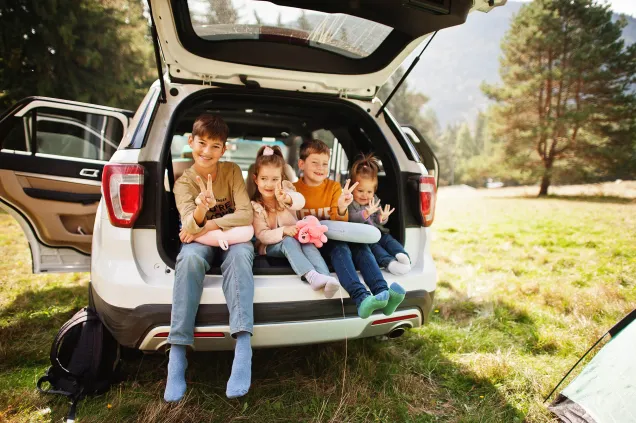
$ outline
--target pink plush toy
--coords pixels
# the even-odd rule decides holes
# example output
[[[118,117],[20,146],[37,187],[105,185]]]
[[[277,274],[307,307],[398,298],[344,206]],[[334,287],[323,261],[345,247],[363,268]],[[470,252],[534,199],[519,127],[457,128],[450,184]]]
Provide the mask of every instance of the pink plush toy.
[[[320,224],[319,220],[315,217],[310,215],[296,222],[296,226],[299,230],[296,237],[300,243],[313,243],[318,248],[322,247],[327,240],[325,233],[328,229],[327,226]]]
[[[221,230],[216,230],[210,231],[195,239],[195,242],[211,246],[218,246],[225,250],[229,249],[229,245],[243,242],[247,242],[251,240],[254,234],[254,230],[252,225],[246,226],[235,227],[225,231]]]

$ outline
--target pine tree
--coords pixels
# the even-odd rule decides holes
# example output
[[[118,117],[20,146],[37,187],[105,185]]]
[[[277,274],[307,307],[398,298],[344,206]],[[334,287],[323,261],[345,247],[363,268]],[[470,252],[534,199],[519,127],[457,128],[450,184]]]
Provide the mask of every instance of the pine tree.
[[[410,124],[416,126],[423,123],[423,118],[421,114],[422,109],[429,100],[425,95],[417,91],[412,90],[409,85],[408,81],[405,81],[394,95],[389,103],[388,108],[396,119],[403,124]],[[379,94],[381,100],[385,101],[389,94],[404,75],[404,71],[400,68],[392,75],[390,82],[382,87]]]
[[[236,24],[239,20],[239,15],[238,11],[234,6],[231,0],[208,0],[207,24]]]
[[[301,14],[297,20],[297,25],[299,29],[309,32],[312,30],[312,26],[307,17],[305,10],[301,10]]]
[[[418,129],[429,145],[436,153],[439,152],[438,144],[439,132],[439,124],[436,116],[433,110],[424,108],[429,99],[422,93],[411,89],[407,79],[400,87],[389,102],[387,107],[395,119],[402,125],[411,125]],[[384,103],[390,93],[405,73],[401,68],[398,68],[387,83],[381,87],[378,96]],[[416,144],[415,148],[419,150],[421,154],[429,154],[423,145]]]
[[[492,111],[495,135],[504,143],[506,154],[511,163],[535,171],[542,169],[540,195],[547,195],[556,163],[573,168],[589,164],[590,155],[598,156],[606,144],[620,140],[607,138],[618,127],[634,129],[634,125],[626,122],[634,119],[635,94],[630,89],[636,81],[636,45],[625,47],[620,37],[625,23],[622,19],[613,23],[609,6],[600,4],[593,0],[536,0],[522,8],[513,21],[502,43],[502,54],[500,72],[503,84],[499,86],[483,86],[484,92],[497,102]]]
[[[261,18],[258,14],[256,10],[254,10],[253,13],[254,20],[257,25],[262,25],[263,23]]]
[[[453,185],[458,181],[459,171],[460,156],[458,153],[458,137],[459,127],[455,124],[449,124],[441,138],[440,145],[440,149],[437,153],[440,169],[440,185]]]
[[[5,0],[0,7],[0,108],[5,108],[24,97],[36,95],[53,97],[126,108],[136,108],[151,83],[157,76],[147,21],[143,16],[143,6],[140,1],[128,0],[58,2],[54,0]]]
[[[487,129],[487,122],[486,115],[483,111],[479,111],[476,119],[474,140],[475,148],[479,151],[479,155],[485,152],[487,148],[487,136],[488,138]]]
[[[461,160],[464,161],[479,155],[483,152],[479,149],[478,149],[475,143],[475,139],[471,133],[469,127],[465,122],[459,127],[457,139],[458,145],[458,155]]]

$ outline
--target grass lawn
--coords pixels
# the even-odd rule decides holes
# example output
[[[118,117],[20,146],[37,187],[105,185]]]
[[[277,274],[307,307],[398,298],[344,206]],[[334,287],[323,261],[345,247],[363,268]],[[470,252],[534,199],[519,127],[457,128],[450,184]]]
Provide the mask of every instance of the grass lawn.
[[[599,336],[636,305],[636,202],[619,200],[593,201],[585,200],[463,197],[442,195],[438,204],[433,249],[440,274],[432,323],[391,342],[371,339],[295,348],[254,350],[252,391],[242,400],[228,400],[223,396],[232,358],[232,353],[198,353],[190,356],[187,398],[178,405],[167,406],[162,400],[167,360],[163,355],[137,356],[124,362],[125,380],[103,396],[82,402],[77,417],[80,422],[248,421],[507,422],[546,422],[551,420],[541,401],[572,364]],[[68,406],[64,399],[40,396],[34,389],[36,379],[47,369],[50,343],[60,325],[85,303],[89,274],[32,275],[28,245],[17,224],[6,213],[0,216],[0,421],[24,422],[61,421]]]

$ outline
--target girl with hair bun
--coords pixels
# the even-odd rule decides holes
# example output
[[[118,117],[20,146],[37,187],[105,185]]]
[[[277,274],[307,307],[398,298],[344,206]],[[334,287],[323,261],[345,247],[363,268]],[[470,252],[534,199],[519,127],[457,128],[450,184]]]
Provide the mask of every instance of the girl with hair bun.
[[[408,254],[397,240],[391,236],[388,229],[384,226],[388,221],[389,216],[395,211],[387,204],[382,207],[379,199],[375,194],[378,183],[379,160],[371,153],[367,153],[354,162],[351,169],[351,182],[359,182],[353,193],[354,200],[349,207],[349,221],[369,224],[378,228],[382,234],[379,242],[370,245],[371,250],[381,268],[384,267],[391,273],[395,275],[402,275],[408,273],[411,268],[411,262]]]
[[[284,169],[286,162],[281,151],[278,146],[265,146],[259,149],[255,163],[253,176],[257,189],[251,202],[254,212],[253,224],[255,235],[257,239],[256,246],[259,254],[274,257],[286,257],[295,273],[300,276],[305,278],[313,290],[319,290],[324,288],[324,296],[331,299],[341,286],[336,279],[332,277],[325,262],[316,246],[310,243],[302,244],[294,237],[298,232],[296,225],[297,220],[296,210],[300,210],[305,204],[305,199],[284,176]]]

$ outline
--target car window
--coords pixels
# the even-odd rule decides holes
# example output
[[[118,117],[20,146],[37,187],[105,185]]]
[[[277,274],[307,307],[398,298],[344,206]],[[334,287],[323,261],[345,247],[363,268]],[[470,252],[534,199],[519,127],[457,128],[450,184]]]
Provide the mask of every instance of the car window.
[[[30,145],[28,141],[30,138],[30,131],[31,113],[29,113],[23,117],[15,117],[8,118],[4,126],[0,131],[0,136],[2,140],[2,150],[8,150],[26,152],[30,152]]]
[[[312,132],[312,138],[320,140],[329,146],[331,151],[329,166],[330,171],[329,178],[342,183],[347,179],[348,175],[349,160],[344,149],[341,144],[335,136],[332,131],[325,129],[320,129]]]
[[[35,110],[36,122],[35,134],[36,140],[36,153],[102,161],[108,161],[117,149],[117,146],[122,138],[124,129],[121,121],[114,117],[78,111],[47,108],[42,107]]]
[[[234,0],[223,5],[213,3],[208,0],[188,0],[187,4],[192,27],[196,35],[207,42],[234,40],[260,40],[264,43],[279,42],[289,44],[302,44],[314,48],[357,59],[364,58],[373,53],[389,35],[393,29],[385,25],[358,17],[339,13],[332,14],[306,9],[278,5],[268,2],[253,0]]]
[[[242,171],[243,177],[246,178],[249,168],[254,162],[258,151],[263,145],[276,146],[280,147],[286,162],[288,162],[289,154],[289,148],[280,140],[273,138],[264,137],[259,140],[255,139],[248,140],[240,138],[229,138],[226,144],[226,151],[222,159],[225,161],[230,161],[238,164]]]
[[[386,122],[389,128],[399,143],[407,157],[411,160],[421,163],[422,160],[418,151],[413,145],[411,141],[411,138],[404,133],[401,126],[390,113],[386,108],[384,112]]]
[[[284,157],[287,162],[289,161],[289,147],[284,144],[282,140],[268,137],[263,137],[259,139],[227,138],[226,146],[226,151],[220,161],[229,161],[238,164],[242,171],[244,179],[246,177],[249,167],[254,163],[258,150],[265,145],[280,147]],[[187,160],[192,159],[192,151],[188,143],[189,133],[179,134],[174,135],[171,146],[171,152],[173,161]]]

